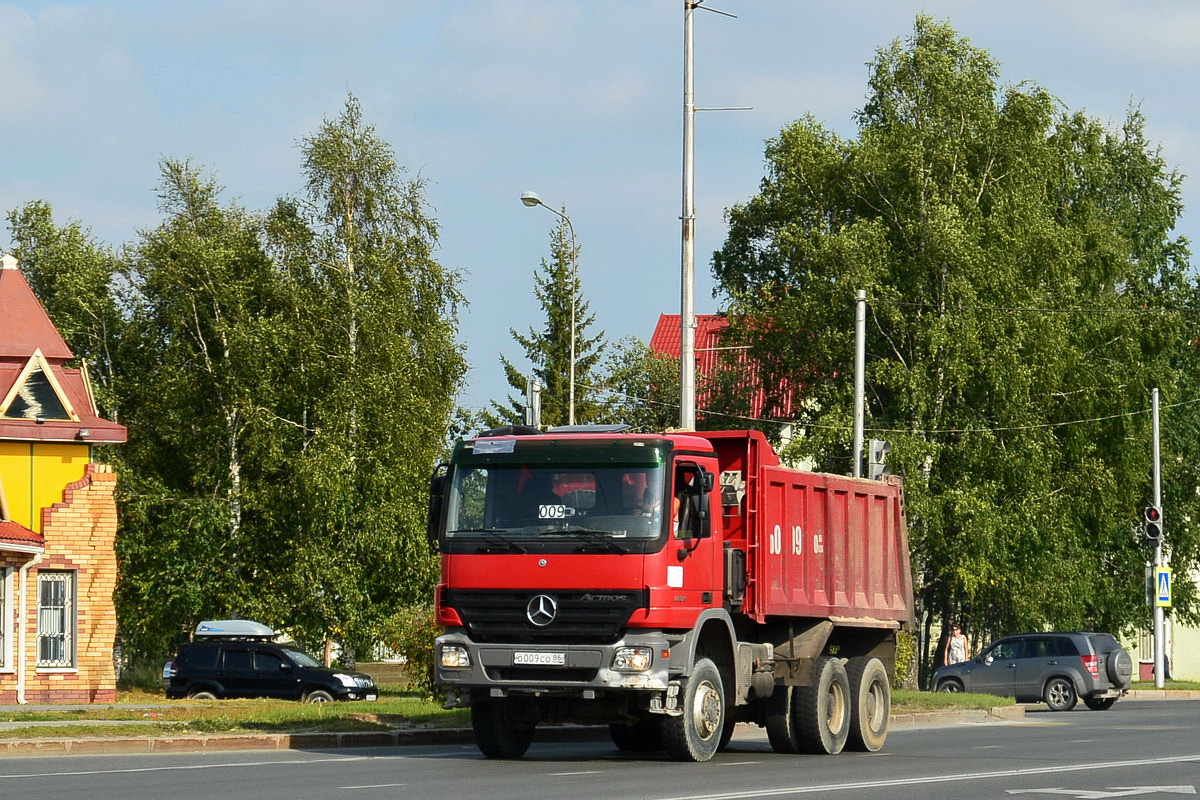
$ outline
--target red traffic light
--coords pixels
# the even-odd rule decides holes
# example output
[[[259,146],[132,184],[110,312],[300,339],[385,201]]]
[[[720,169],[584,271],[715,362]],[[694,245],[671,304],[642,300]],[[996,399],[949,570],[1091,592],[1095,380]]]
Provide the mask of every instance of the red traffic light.
[[[1144,519],[1148,522],[1157,522],[1161,521],[1161,512],[1159,508],[1154,506],[1144,508]]]

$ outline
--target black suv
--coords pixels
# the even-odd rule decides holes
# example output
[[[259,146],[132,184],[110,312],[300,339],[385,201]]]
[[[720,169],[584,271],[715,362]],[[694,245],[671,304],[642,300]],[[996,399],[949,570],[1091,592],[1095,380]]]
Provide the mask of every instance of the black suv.
[[[1132,684],[1132,658],[1109,633],[1067,633],[1033,633],[1010,636],[998,640],[972,660],[939,668],[934,675],[933,684],[935,691],[958,692],[964,691],[1014,697],[1018,702],[1045,702],[1052,711],[1071,711],[1079,698],[1092,710],[1107,710]]]
[[[167,697],[201,699],[263,697],[322,702],[341,700],[376,700],[378,695],[374,679],[362,673],[327,668],[311,656],[292,645],[271,643],[275,633],[261,624],[240,620],[200,623],[194,642],[181,645],[175,658],[164,669]]]

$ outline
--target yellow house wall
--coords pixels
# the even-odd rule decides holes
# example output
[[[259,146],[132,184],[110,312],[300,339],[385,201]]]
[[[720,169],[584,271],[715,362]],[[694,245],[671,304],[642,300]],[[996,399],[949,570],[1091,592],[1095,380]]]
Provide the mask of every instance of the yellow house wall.
[[[15,442],[0,442],[0,475],[9,509],[10,519],[38,533],[43,533],[42,510],[62,501],[64,487],[83,477],[91,450],[87,444],[54,444]]]

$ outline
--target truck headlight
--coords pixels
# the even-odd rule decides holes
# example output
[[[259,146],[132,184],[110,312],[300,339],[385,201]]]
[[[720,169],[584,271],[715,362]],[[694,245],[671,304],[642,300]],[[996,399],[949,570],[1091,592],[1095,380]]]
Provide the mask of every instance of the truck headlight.
[[[470,657],[465,647],[454,645],[444,645],[441,649],[440,663],[443,668],[467,668],[471,666]]]
[[[628,672],[639,672],[648,670],[652,662],[652,650],[648,647],[621,647],[615,651],[612,664],[612,670]]]

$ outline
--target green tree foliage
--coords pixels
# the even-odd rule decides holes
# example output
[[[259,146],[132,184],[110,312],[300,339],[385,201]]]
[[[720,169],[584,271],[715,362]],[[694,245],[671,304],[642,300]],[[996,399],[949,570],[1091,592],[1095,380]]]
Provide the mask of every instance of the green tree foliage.
[[[854,290],[868,291],[868,430],[891,441],[893,470],[905,476],[917,591],[926,622],[960,615],[977,631],[1000,633],[1044,626],[1125,631],[1146,620],[1141,573],[1148,550],[1130,528],[1149,495],[1149,390],[1159,385],[1168,401],[1195,387],[1194,351],[1183,349],[1195,327],[1167,308],[1192,304],[1185,242],[1170,235],[1180,209],[1179,181],[1145,137],[1143,117],[1133,110],[1117,131],[1063,106],[1036,84],[999,88],[997,63],[945,24],[922,15],[908,39],[877,51],[856,139],[843,140],[809,116],[789,125],[766,146],[766,176],[756,197],[729,210],[730,233],[713,266],[768,387],[803,385],[801,450],[831,472],[849,472]],[[1196,479],[1175,471],[1175,569],[1183,575],[1196,563]],[[1186,590],[1178,603],[1191,615],[1196,601]]]
[[[106,418],[120,421],[114,382],[116,354],[125,326],[121,311],[122,301],[116,279],[122,269],[121,261],[78,222],[56,225],[50,204],[36,200],[8,214],[14,255],[20,262],[23,274],[77,359],[86,363],[99,409]]]
[[[436,577],[436,562],[423,537],[429,475],[443,447],[454,406],[453,400],[467,366],[455,337],[459,277],[434,259],[438,227],[428,213],[422,180],[406,180],[389,146],[364,122],[358,101],[350,96],[341,114],[301,143],[307,189],[304,200],[281,199],[268,220],[268,236],[290,294],[287,395],[278,415],[294,423],[279,446],[289,467],[285,505],[278,518],[290,537],[280,554],[288,563],[274,571],[273,595],[296,626],[310,638],[333,639],[354,650],[372,642],[384,618],[402,604],[427,600]]]
[[[551,256],[549,261],[542,259],[539,270],[533,274],[534,292],[545,314],[542,330],[531,327],[524,335],[511,328],[509,333],[521,348],[532,369],[532,376],[524,374],[508,357],[500,356],[506,379],[517,395],[508,397],[506,404],[493,401],[491,410],[483,413],[488,425],[524,424],[526,380],[535,376],[543,386],[541,397],[541,415],[543,426],[566,425],[569,419],[569,388],[572,306],[575,312],[575,420],[578,425],[599,421],[602,411],[596,399],[593,374],[605,350],[603,332],[589,337],[588,330],[596,320],[582,294],[576,267],[580,249],[573,244],[566,221],[560,220],[551,233]]]
[[[604,365],[600,387],[603,392],[602,411],[596,422],[629,424],[634,431],[662,431],[677,425],[679,421],[680,376],[679,359],[653,351],[641,340],[635,337],[628,337],[615,343],[609,351]]]
[[[116,598],[123,636],[134,653],[160,653],[203,618],[256,614],[262,609],[255,585],[262,554],[275,546],[280,534],[261,525],[274,502],[263,475],[269,473],[278,425],[272,413],[283,367],[276,358],[277,321],[282,310],[281,287],[275,268],[260,246],[260,225],[254,216],[234,205],[220,205],[220,186],[187,162],[163,161],[159,197],[164,220],[133,248],[131,279],[136,296],[122,357],[123,380],[118,389],[131,437],[124,447],[120,492],[121,527],[118,542],[121,576]]]

